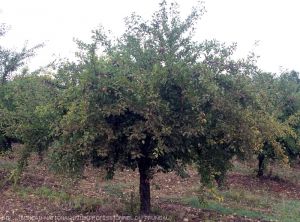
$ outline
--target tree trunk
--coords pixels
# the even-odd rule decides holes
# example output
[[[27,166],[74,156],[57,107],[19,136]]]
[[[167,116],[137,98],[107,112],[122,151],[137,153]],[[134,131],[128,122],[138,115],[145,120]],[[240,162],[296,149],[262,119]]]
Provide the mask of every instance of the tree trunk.
[[[138,165],[139,169],[140,177],[140,184],[139,188],[140,196],[140,214],[145,215],[149,214],[151,210],[151,206],[150,187],[150,168],[146,161],[140,161]]]
[[[221,174],[215,175],[215,180],[219,189],[224,189],[226,184],[226,176],[225,172],[221,172]]]
[[[259,154],[258,157],[258,166],[257,177],[262,177],[264,173],[265,164],[264,163],[265,155],[263,154]]]
[[[12,143],[11,139],[5,136],[3,132],[0,132],[0,150],[6,151],[11,149],[12,145]]]

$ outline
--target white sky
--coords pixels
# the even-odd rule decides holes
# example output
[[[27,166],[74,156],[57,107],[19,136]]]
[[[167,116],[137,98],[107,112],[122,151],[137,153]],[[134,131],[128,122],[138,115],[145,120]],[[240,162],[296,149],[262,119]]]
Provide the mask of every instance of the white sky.
[[[109,29],[116,35],[121,34],[124,27],[123,18],[134,11],[149,19],[154,10],[158,8],[158,0],[69,0],[0,0],[0,23],[5,23],[12,28],[0,43],[15,48],[21,47],[27,39],[30,46],[43,42],[47,45],[38,52],[37,56],[31,60],[30,67],[35,68],[45,65],[57,56],[66,57],[71,57],[76,49],[73,38],[88,40],[92,29],[96,28],[100,24]],[[260,41],[259,46],[255,48],[255,52],[260,56],[259,63],[260,67],[267,71],[277,72],[281,68],[300,70],[300,62],[298,56],[300,49],[300,1],[296,0],[204,0],[207,12],[198,24],[196,38],[200,41],[204,39],[215,39],[227,42],[237,42],[239,50],[238,55],[246,55],[248,51],[252,50],[256,40]],[[188,13],[192,6],[196,4],[196,0],[177,0],[184,15]]]

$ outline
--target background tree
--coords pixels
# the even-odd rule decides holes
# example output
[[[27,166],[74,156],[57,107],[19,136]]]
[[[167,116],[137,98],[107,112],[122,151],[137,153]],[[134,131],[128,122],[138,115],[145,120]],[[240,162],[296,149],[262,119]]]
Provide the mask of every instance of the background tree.
[[[26,45],[19,51],[8,49],[0,45],[0,123],[1,121],[0,130],[0,148],[5,150],[11,147],[11,144],[14,140],[14,138],[8,137],[6,134],[6,128],[10,125],[7,125],[9,121],[5,119],[8,115],[7,111],[12,109],[11,104],[13,103],[7,99],[6,91],[8,90],[6,84],[12,77],[12,75],[22,67],[23,67],[27,59],[35,55],[37,49],[43,46],[40,44],[28,49]],[[3,37],[7,31],[7,27],[2,23],[0,26],[0,37]]]
[[[257,152],[258,160],[257,176],[263,176],[266,165],[269,160],[280,160],[287,163],[291,157],[296,154],[298,149],[297,123],[297,106],[298,82],[296,72],[284,73],[278,76],[269,73],[259,72],[254,78],[254,85],[258,99],[264,108],[264,112],[269,114],[269,120],[260,125],[265,131],[268,124],[273,124],[274,132],[268,133],[269,137],[264,139],[263,148]]]
[[[32,74],[31,75],[14,77],[14,80],[8,83],[9,87],[7,91],[7,100],[12,101],[12,109],[8,111],[10,123],[6,129],[6,134],[8,137],[17,139],[19,143],[23,143],[23,147],[14,179],[18,180],[21,172],[27,164],[27,159],[32,152],[38,153],[42,161],[43,153],[54,140],[52,130],[59,115],[58,110],[53,106],[60,90],[52,84],[49,84],[54,81],[46,76],[40,76]]]
[[[294,132],[294,136],[289,135],[284,137],[280,138],[280,142],[285,146],[285,151],[291,161],[295,160],[299,155],[300,151],[299,130],[299,124],[300,96],[300,84],[299,73],[295,71],[291,71],[287,72],[282,72],[278,78],[278,89],[277,93],[278,97],[278,108],[280,109],[279,120],[283,122],[289,126]]]

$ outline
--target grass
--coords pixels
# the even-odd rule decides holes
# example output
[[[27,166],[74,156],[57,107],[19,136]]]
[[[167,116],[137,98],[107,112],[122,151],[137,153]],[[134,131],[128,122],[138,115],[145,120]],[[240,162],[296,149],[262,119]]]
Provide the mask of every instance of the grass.
[[[140,206],[139,198],[138,194],[134,187],[135,186],[130,186],[132,190],[128,193],[124,192],[127,187],[128,189],[129,185],[130,184],[116,183],[105,183],[102,190],[113,198],[117,197],[123,205],[123,209],[124,213],[134,217],[138,215],[139,213],[139,204]]]
[[[45,186],[42,186],[37,188],[27,187],[17,186],[14,191],[20,196],[23,198],[27,198],[31,195],[36,196],[47,199],[52,201],[56,201],[60,203],[64,203],[68,202],[71,198],[71,195],[63,191],[58,191],[52,190],[52,189]]]
[[[124,196],[124,189],[128,188],[128,185],[127,184],[115,183],[106,183],[105,185],[104,183],[103,190],[104,192],[111,196],[117,197],[119,198],[123,198]]]
[[[282,200],[281,203],[276,204],[274,208],[276,210],[276,214],[279,221],[286,222],[295,222],[300,221],[300,201],[294,200],[290,200],[288,201]]]
[[[235,190],[231,190],[222,193],[224,200],[223,202],[219,202],[214,200],[209,200],[205,203],[200,202],[198,198],[194,196],[182,198],[180,201],[183,203],[195,208],[199,208],[216,211],[222,214],[231,215],[237,215],[243,217],[268,220],[269,221],[292,222],[300,222],[300,200],[288,200],[280,199],[273,197],[268,194],[263,195],[259,194],[253,194],[249,192],[245,191]]]
[[[286,167],[288,166],[282,167],[280,167],[276,166],[274,170],[272,171],[275,171],[274,177],[280,178],[291,182],[295,184],[299,184],[300,182],[300,169],[296,170],[292,168]]]
[[[244,217],[255,218],[265,218],[270,216],[261,212],[248,209],[240,208],[232,206],[226,206],[228,205],[221,202],[211,201],[209,201],[204,204],[199,201],[197,197],[187,197],[189,198],[185,198],[181,201],[184,203],[195,208],[200,208],[209,210],[213,210],[223,214],[230,215],[236,215]]]
[[[257,207],[264,208],[268,208],[272,206],[273,201],[275,201],[273,197],[269,195],[266,191],[261,190],[259,194],[244,190],[234,189],[233,189],[225,191],[219,193],[224,197],[225,201],[231,205],[240,206],[242,205],[246,207],[257,208]]]
[[[74,209],[78,211],[85,212],[91,212],[95,211],[98,206],[102,206],[104,205],[104,201],[101,199],[92,197],[88,197],[81,195],[74,197],[71,199],[71,203],[73,208]]]
[[[0,170],[12,170],[16,168],[17,164],[17,163],[9,161],[4,160],[0,160]]]
[[[103,190],[110,196],[110,199],[106,200],[94,197],[89,197],[82,195],[72,195],[64,191],[57,191],[45,186],[42,186],[37,188],[25,187],[19,186],[15,188],[15,192],[21,197],[25,199],[29,198],[31,196],[35,196],[49,200],[63,205],[67,205],[74,210],[81,212],[91,212],[95,211],[97,207],[105,205],[105,202],[108,203],[112,202],[113,198],[119,198],[124,208],[124,212],[132,216],[138,215],[139,209],[139,201],[135,192],[132,192],[130,196],[124,194],[123,191],[128,185],[113,183],[104,184]]]
[[[59,203],[60,204],[65,204],[69,206],[73,209],[82,212],[89,212],[93,211],[99,206],[104,205],[104,201],[101,199],[94,197],[89,197],[82,195],[77,195],[75,196],[63,191],[56,191],[48,187],[44,186],[39,187],[35,189],[28,187],[22,187],[20,186],[15,188],[15,192],[21,197],[25,199],[26,199],[30,196],[35,196]]]
[[[291,182],[295,184],[299,184],[300,182],[300,170],[283,164],[278,163],[274,164],[275,163],[271,164],[268,164],[265,173],[266,176],[270,175],[271,177],[285,180]],[[233,167],[232,171],[238,173],[245,175],[254,175],[256,174],[255,169],[256,171],[257,166],[251,163],[242,163],[238,161],[235,161]],[[272,171],[271,176],[270,174]]]

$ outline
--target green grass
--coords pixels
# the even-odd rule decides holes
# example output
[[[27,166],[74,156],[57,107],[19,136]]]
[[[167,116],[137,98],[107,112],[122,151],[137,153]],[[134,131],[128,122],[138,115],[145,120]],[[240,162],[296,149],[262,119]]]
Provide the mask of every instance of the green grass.
[[[275,205],[274,209],[276,210],[276,217],[279,221],[286,222],[299,222],[300,220],[300,201],[296,200],[290,200],[286,201],[282,200],[281,203]]]
[[[33,193],[34,194],[44,198],[55,200],[62,202],[66,202],[70,200],[70,195],[67,193],[63,191],[55,191],[47,187],[43,186],[32,191]]]
[[[81,195],[71,198],[71,202],[73,209],[78,210],[76,211],[87,212],[91,212],[95,211],[95,210],[98,206],[102,206],[104,205],[104,201],[101,199],[92,197],[88,197]]]
[[[210,202],[206,205],[208,206],[204,206],[205,209],[208,209],[217,211],[221,213],[229,215],[233,215],[244,216],[252,218],[264,218],[268,216],[268,215],[265,214],[257,211],[250,210],[239,208],[224,207],[221,203],[214,202]]]
[[[226,191],[220,192],[220,195],[224,197],[225,202],[231,205],[238,206],[242,206],[256,208],[267,208],[271,207],[274,201],[275,201],[273,197],[269,195],[266,191],[260,190],[259,193],[254,193],[249,191],[236,189],[232,189]]]
[[[228,215],[235,215],[252,218],[265,218],[269,216],[269,215],[263,213],[258,211],[250,210],[242,208],[239,208],[227,206],[223,203],[214,201],[209,201],[204,204],[199,201],[197,197],[188,197],[190,198],[185,198],[181,201],[184,203],[195,208],[199,208],[217,211],[217,212]]]
[[[69,201],[71,197],[70,194],[67,193],[63,191],[56,191],[49,188],[45,186],[43,186],[36,188],[18,186],[18,187],[15,188],[15,192],[20,196],[24,198],[26,198],[30,195],[34,195],[39,197],[48,199],[54,201],[60,202],[60,203]]]
[[[134,187],[135,186],[130,186],[130,184],[112,183],[105,183],[103,187],[103,191],[113,198],[118,198],[123,206],[123,211],[127,214],[133,216],[133,217],[138,215],[139,213],[139,204],[140,206],[139,198],[138,194]],[[124,192],[126,188],[131,187],[131,191],[130,193],[126,193]]]
[[[233,167],[231,171],[245,175],[249,175],[254,174],[256,168],[254,167],[257,167],[252,164],[250,166],[250,163],[248,164],[242,162],[236,161],[235,161],[233,165]]]
[[[57,202],[61,204],[66,204],[72,208],[72,209],[83,212],[89,212],[93,211],[99,206],[103,205],[104,203],[102,199],[92,197],[88,197],[83,195],[72,195],[63,191],[56,191],[50,188],[45,186],[39,187],[35,189],[28,187],[22,187],[20,186],[15,188],[15,192],[21,197],[25,199],[26,199],[31,195],[37,196],[49,200]]]
[[[16,168],[17,164],[18,163],[16,163],[9,161],[4,160],[0,160],[0,170],[11,170]]]
[[[115,183],[106,183],[103,187],[103,191],[107,193],[108,195],[116,197],[123,198],[124,195],[123,194],[124,189],[127,188],[127,185],[123,184]]]
[[[204,204],[199,201],[198,197],[186,197],[179,200],[183,203],[195,208],[199,208],[217,211],[217,212],[228,215],[236,215],[251,218],[262,219],[270,221],[291,222],[300,222],[300,200],[288,200],[280,199],[273,197],[266,193],[265,195],[252,194],[246,191],[230,190],[231,191],[221,192],[224,198],[224,202],[220,202],[213,200],[209,200]]]

